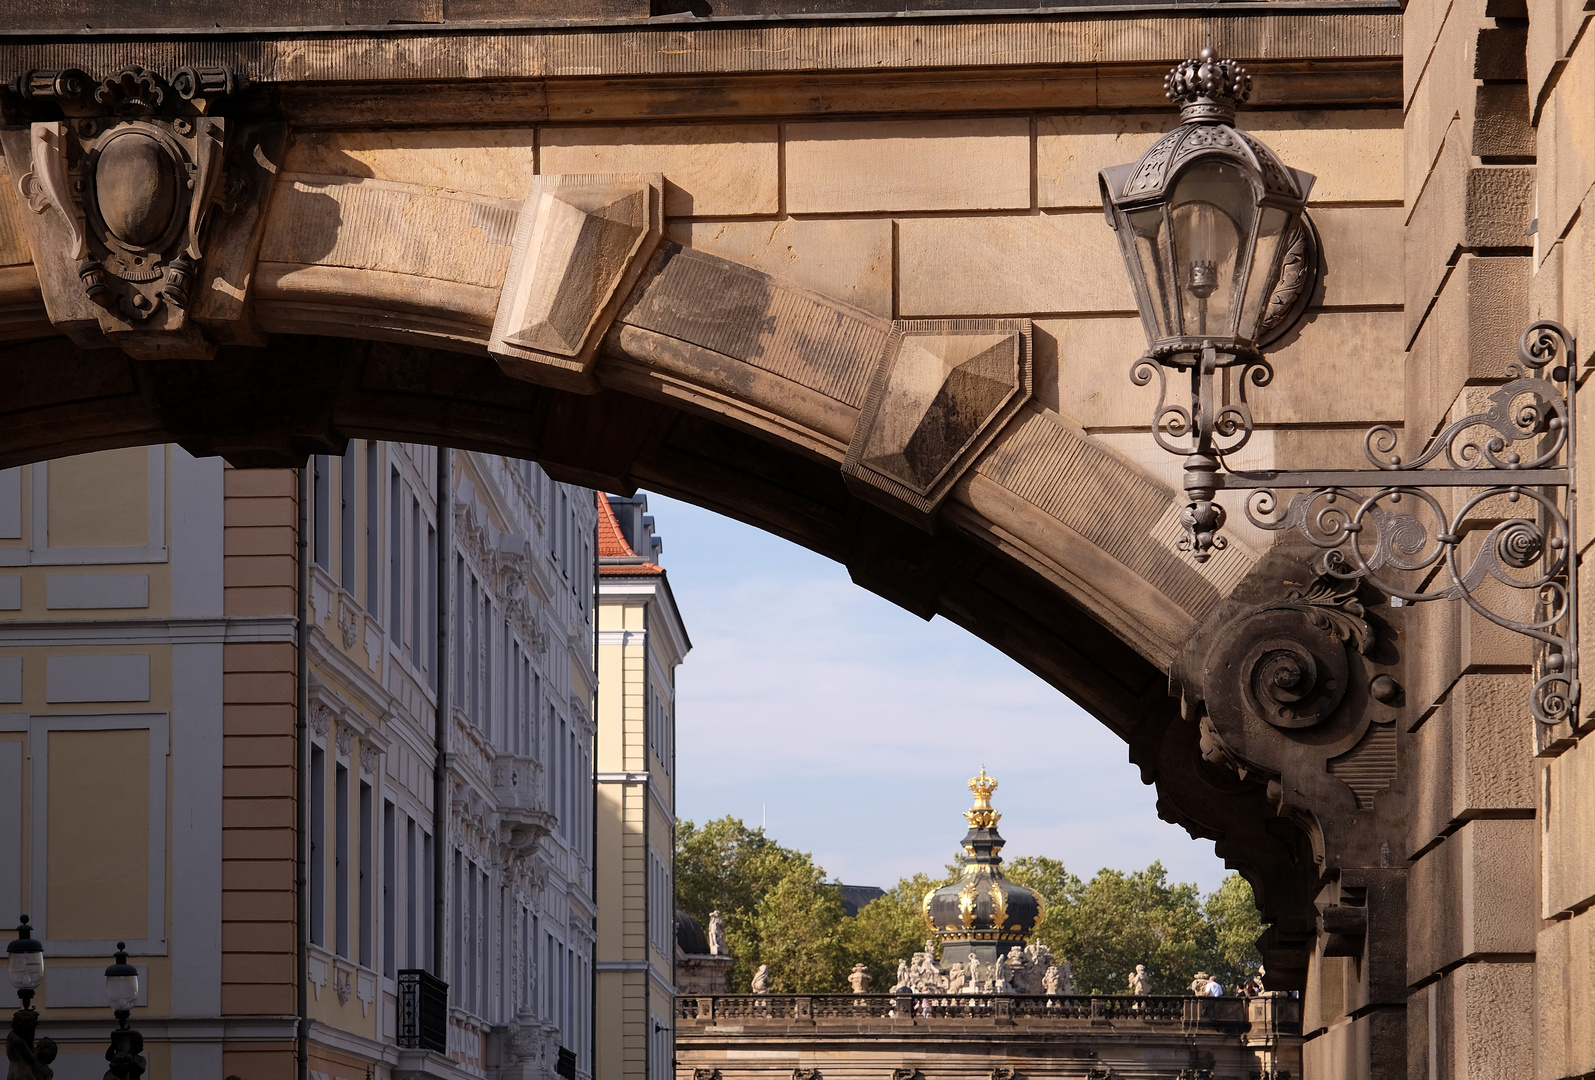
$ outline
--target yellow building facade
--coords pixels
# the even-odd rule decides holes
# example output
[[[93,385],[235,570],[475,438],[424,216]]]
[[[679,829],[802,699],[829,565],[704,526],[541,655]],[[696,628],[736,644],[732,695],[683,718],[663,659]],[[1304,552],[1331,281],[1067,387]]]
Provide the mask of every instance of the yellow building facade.
[[[673,1075],[675,916],[673,879],[675,822],[675,673],[691,645],[663,568],[656,561],[661,548],[644,497],[630,498],[598,497],[599,570],[597,791],[598,813],[597,1066],[599,1080],[669,1080]]]
[[[111,1018],[102,972],[121,940],[142,977],[131,1023],[144,1034],[149,1080],[394,1080],[552,1080],[563,1068],[580,1080],[592,1076],[594,917],[593,751],[595,510],[592,491],[555,482],[532,462],[409,444],[352,440],[343,456],[313,455],[304,470],[238,470],[169,445],[101,452],[0,472],[0,924],[27,913],[47,956],[39,1032],[58,1041],[57,1080],[99,1080]],[[436,1045],[419,1045],[404,1032],[400,973],[420,971],[447,987]]]

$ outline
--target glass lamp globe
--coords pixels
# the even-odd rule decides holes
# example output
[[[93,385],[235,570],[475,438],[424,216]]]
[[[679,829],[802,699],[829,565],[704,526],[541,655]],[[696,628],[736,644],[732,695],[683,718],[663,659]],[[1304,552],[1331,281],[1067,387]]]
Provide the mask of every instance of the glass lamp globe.
[[[30,995],[42,984],[45,973],[45,962],[42,942],[32,937],[28,917],[22,916],[17,938],[8,944],[8,972],[11,983],[18,992]]]
[[[139,990],[139,980],[137,968],[129,964],[124,942],[118,942],[118,950],[115,956],[115,962],[105,969],[107,999],[117,1013],[130,1011],[137,999]]]

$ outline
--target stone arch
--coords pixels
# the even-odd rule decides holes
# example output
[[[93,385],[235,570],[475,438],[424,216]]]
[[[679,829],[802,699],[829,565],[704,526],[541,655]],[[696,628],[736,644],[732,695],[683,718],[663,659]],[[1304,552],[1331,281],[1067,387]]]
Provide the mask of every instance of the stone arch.
[[[291,143],[280,123],[237,124],[226,153],[238,190],[214,212],[205,261],[186,308],[140,324],[85,296],[60,208],[0,198],[0,236],[12,265],[0,276],[0,311],[13,342],[0,348],[11,391],[0,407],[0,465],[164,440],[244,466],[292,465],[356,436],[429,442],[539,459],[557,478],[622,492],[646,486],[740,518],[846,564],[855,581],[925,618],[940,614],[995,645],[1074,698],[1126,740],[1166,819],[1219,842],[1219,853],[1251,878],[1274,930],[1268,961],[1278,986],[1301,982],[1311,946],[1322,855],[1261,778],[1214,767],[1197,723],[1169,693],[1169,674],[1203,629],[1241,609],[1245,582],[1282,572],[1241,541],[1200,565],[1178,551],[1180,492],[1035,396],[1030,322],[1012,317],[898,321],[663,236],[669,175],[616,173],[539,174],[526,200],[511,198],[502,175],[526,148],[489,133],[463,155],[414,135],[310,133]],[[38,144],[6,131],[7,193],[40,168]]]

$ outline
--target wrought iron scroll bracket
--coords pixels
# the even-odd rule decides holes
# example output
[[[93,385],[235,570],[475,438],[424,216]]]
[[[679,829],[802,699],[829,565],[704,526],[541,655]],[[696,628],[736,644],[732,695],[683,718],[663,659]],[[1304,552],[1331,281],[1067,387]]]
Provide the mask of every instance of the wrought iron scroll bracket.
[[[1213,500],[1223,490],[1245,490],[1244,513],[1255,527],[1274,532],[1293,531],[1321,550],[1317,570],[1334,578],[1365,581],[1399,605],[1458,600],[1489,621],[1535,642],[1530,706],[1535,719],[1546,726],[1572,721],[1579,701],[1576,500],[1576,341],[1564,325],[1542,320],[1526,329],[1506,382],[1490,393],[1487,407],[1448,424],[1410,461],[1396,453],[1399,436],[1390,425],[1375,425],[1363,437],[1370,469],[1242,471],[1228,469],[1224,459],[1246,444],[1254,427],[1246,387],[1268,385],[1273,371],[1255,354],[1230,357],[1208,346],[1199,354],[1141,358],[1131,369],[1131,379],[1140,386],[1158,378],[1160,392],[1152,427],[1159,445],[1186,458],[1183,548],[1199,563],[1224,546],[1225,510]],[[1188,367],[1191,378],[1191,406],[1168,403],[1165,371]],[[1219,406],[1213,374],[1224,366],[1240,368],[1238,399]]]

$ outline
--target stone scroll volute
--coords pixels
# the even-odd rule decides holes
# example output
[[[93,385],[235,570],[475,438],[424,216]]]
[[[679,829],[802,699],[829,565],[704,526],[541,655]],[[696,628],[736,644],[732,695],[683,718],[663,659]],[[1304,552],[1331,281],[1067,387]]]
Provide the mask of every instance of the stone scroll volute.
[[[1203,632],[1194,636],[1174,665],[1172,676],[1187,722],[1198,724],[1203,765],[1263,784],[1278,816],[1294,821],[1309,837],[1321,872],[1345,865],[1377,865],[1379,844],[1391,833],[1383,819],[1392,814],[1382,794],[1397,783],[1400,667],[1395,643],[1400,613],[1382,607],[1376,613],[1352,581],[1316,572],[1288,555],[1275,551]]]

